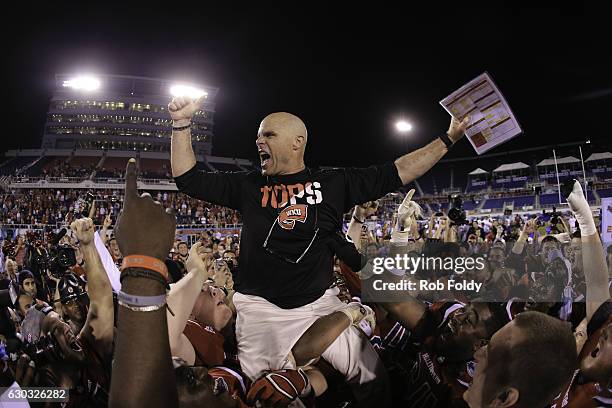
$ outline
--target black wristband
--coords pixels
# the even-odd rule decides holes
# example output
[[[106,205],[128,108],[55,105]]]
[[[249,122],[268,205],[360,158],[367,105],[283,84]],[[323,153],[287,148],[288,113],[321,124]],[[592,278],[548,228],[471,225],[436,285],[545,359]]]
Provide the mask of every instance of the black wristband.
[[[130,268],[126,268],[121,272],[120,276],[120,280],[121,284],[125,277],[129,277],[144,278],[154,280],[159,282],[167,289],[169,289],[169,284],[163,276],[159,273],[150,270],[144,269]]]
[[[354,214],[353,216],[353,220],[358,223],[363,224],[364,224],[365,220],[363,221],[359,220]]]
[[[447,149],[450,149],[453,145],[453,143],[447,133],[446,133],[439,135],[439,139],[442,140],[445,145],[446,145]]]
[[[191,122],[190,124],[183,126],[178,127],[172,126],[172,130],[175,131],[182,131],[191,128],[191,124],[192,126]]]

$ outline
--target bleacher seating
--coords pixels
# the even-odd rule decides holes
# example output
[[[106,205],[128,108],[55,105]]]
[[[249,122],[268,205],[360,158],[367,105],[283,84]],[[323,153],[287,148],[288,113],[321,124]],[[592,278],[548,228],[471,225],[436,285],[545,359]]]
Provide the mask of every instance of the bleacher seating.
[[[125,172],[126,159],[121,157],[107,157],[104,162],[101,169],[96,170],[96,178],[121,178],[123,173]]]
[[[531,195],[532,196],[524,196],[514,197],[511,199],[514,203],[514,207],[532,206],[535,205],[535,196]]]
[[[612,168],[611,168],[599,167],[601,168],[596,168],[592,169],[593,175],[597,177],[598,179],[603,180],[612,180]]]
[[[56,158],[52,157],[45,156],[41,158],[24,172],[24,175],[31,176],[40,176],[43,170],[53,166],[55,164]]]
[[[523,188],[525,187],[526,181],[512,181],[494,180],[493,185],[494,188],[501,189],[510,189]]]
[[[16,170],[18,170],[31,163],[38,159],[35,157],[16,157],[9,161],[4,164],[0,169],[0,175],[7,175],[14,174]]]
[[[469,183],[466,192],[473,192],[486,190],[488,188],[488,184],[486,181],[482,180],[483,181],[474,181]]]
[[[503,208],[505,202],[510,201],[510,199],[508,198],[498,198],[494,199],[487,199],[483,207],[483,209],[499,209]]]
[[[139,167],[140,173],[143,178],[171,178],[171,166],[169,160],[155,159],[139,159]]]
[[[93,165],[95,165],[100,161],[101,157],[96,157],[90,156],[92,157],[84,156],[74,156],[70,161],[70,165],[75,166],[89,167]]]
[[[540,195],[540,205],[542,206],[557,205],[559,204],[559,198],[558,193],[554,193],[544,194]]]
[[[467,200],[463,202],[463,208],[468,211],[473,210],[477,208],[479,204],[478,204],[471,200]]]

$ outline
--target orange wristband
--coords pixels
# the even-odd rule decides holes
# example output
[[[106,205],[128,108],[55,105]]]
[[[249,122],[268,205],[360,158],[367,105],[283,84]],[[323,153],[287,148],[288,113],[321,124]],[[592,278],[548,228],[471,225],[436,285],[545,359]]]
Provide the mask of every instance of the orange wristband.
[[[129,255],[124,257],[122,262],[121,271],[127,268],[140,268],[154,271],[158,273],[163,276],[166,281],[168,281],[169,277],[167,268],[164,262],[156,258],[148,256],[142,255]]]

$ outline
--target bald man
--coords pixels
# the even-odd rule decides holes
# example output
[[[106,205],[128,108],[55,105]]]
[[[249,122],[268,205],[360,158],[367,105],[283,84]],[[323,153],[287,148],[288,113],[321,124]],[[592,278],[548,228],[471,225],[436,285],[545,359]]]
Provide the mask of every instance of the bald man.
[[[292,368],[291,349],[298,339],[317,318],[347,307],[337,297],[337,288],[331,289],[333,270],[333,254],[330,243],[333,233],[342,228],[342,218],[354,205],[377,199],[422,175],[434,165],[463,134],[468,122],[467,118],[461,123],[453,119],[448,131],[426,146],[389,163],[362,169],[312,170],[305,166],[304,154],[308,138],[306,126],[297,116],[283,112],[269,114],[261,123],[255,140],[261,162],[261,172],[205,172],[197,169],[190,136],[191,117],[200,109],[202,101],[179,97],[168,104],[173,123],[171,154],[172,172],[179,190],[193,197],[241,211],[243,224],[240,247],[240,267],[235,280],[236,293],[233,299],[237,312],[236,332],[240,362],[245,373],[254,380],[265,371]],[[375,352],[356,327],[349,327],[321,356],[343,374],[353,386],[353,391],[362,405],[382,404],[386,374]]]

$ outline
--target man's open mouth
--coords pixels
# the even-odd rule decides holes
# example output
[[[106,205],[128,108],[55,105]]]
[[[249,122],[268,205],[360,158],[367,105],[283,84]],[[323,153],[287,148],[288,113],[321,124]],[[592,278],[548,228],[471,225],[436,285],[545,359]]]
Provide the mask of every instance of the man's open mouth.
[[[265,152],[260,152],[260,154],[261,166],[264,167],[268,165],[270,161],[271,157],[270,154],[269,154]]]

